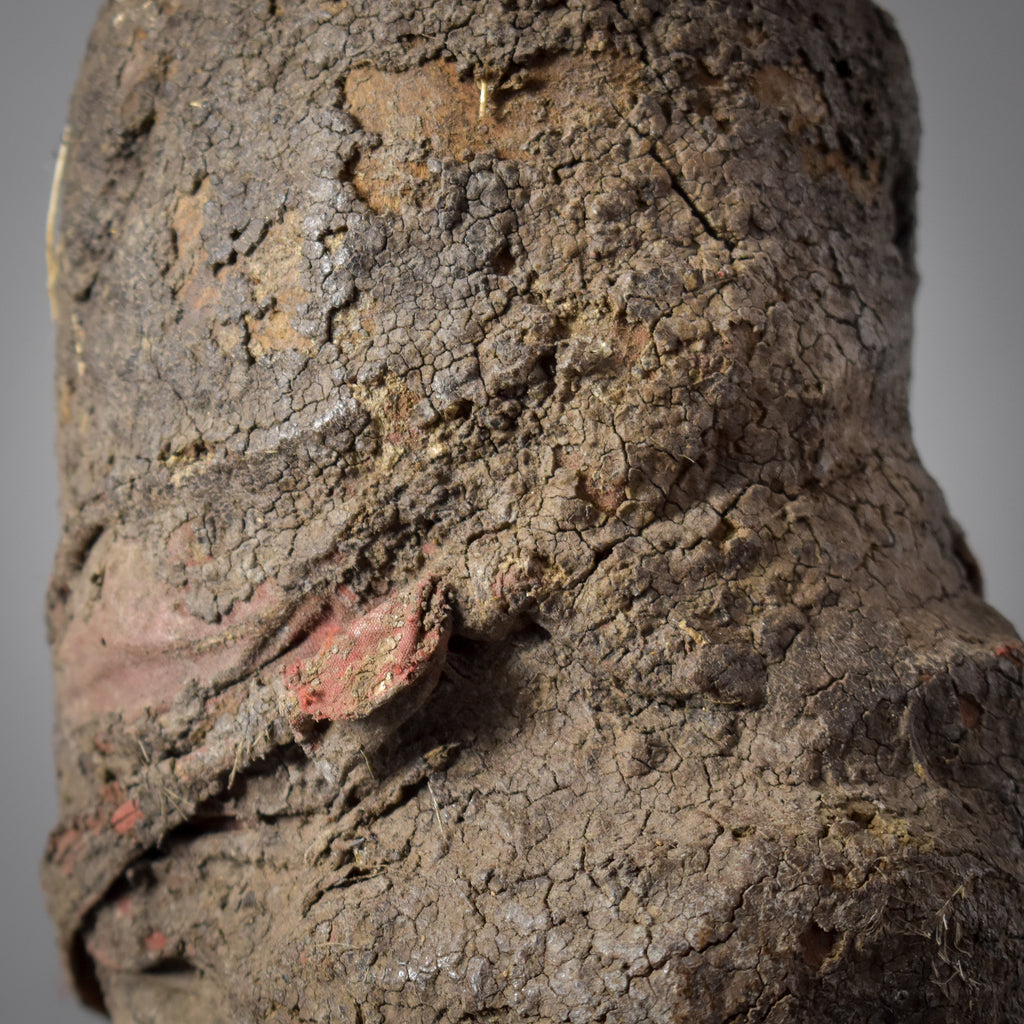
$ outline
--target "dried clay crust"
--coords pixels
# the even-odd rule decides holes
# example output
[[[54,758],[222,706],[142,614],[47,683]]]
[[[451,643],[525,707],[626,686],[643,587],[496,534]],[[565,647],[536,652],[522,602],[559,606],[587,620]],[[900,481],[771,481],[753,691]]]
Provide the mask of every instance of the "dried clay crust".
[[[61,810],[44,866],[51,907],[82,998],[123,1022],[450,1024],[457,1022],[1024,1022],[1021,641],[981,600],[976,566],[912,448],[906,416],[917,116],[904,54],[889,18],[866,1],[442,0],[108,0],[95,29],[72,105],[60,196],[55,288],[63,529],[49,605],[57,684]]]

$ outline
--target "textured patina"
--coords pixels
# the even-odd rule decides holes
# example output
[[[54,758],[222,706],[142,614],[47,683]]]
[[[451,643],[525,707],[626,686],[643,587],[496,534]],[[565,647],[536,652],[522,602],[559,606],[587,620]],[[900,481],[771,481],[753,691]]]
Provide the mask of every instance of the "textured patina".
[[[102,9],[72,106],[61,192],[57,287],[63,530],[51,595],[62,807],[45,866],[52,907],[82,993],[121,1021],[554,1022],[1024,1021],[1021,642],[979,598],[976,566],[912,448],[906,415],[917,118],[904,55],[889,18],[866,2],[400,2],[112,0]]]

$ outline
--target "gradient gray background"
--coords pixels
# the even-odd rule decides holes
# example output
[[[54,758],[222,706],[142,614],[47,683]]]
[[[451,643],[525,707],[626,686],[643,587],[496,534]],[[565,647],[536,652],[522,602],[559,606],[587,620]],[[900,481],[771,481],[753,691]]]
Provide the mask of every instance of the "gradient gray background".
[[[916,308],[916,341],[912,404],[915,435],[924,463],[938,480],[983,566],[989,600],[1019,627],[1024,626],[1024,546],[1020,533],[1024,478],[1024,406],[1019,397],[1024,378],[1022,259],[1024,212],[1019,180],[1024,160],[1020,109],[1022,76],[1019,46],[1024,34],[1024,5],[997,0],[889,0],[914,62],[925,128],[922,154],[918,254],[923,281]],[[0,794],[0,1020],[14,1024],[68,1024],[99,1019],[76,1006],[63,985],[37,881],[37,863],[57,811],[50,753],[50,679],[42,620],[43,592],[57,534],[51,328],[46,300],[43,231],[53,163],[76,70],[98,2],[89,0],[0,0],[0,198],[3,224],[0,401],[2,457],[2,591],[3,713],[0,717]]]

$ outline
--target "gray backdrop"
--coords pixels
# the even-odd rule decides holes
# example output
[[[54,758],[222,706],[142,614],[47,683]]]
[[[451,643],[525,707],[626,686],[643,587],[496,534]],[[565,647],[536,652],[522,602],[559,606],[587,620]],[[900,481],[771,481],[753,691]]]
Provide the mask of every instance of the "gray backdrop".
[[[1024,35],[1024,5],[997,0],[888,0],[910,50],[920,94],[925,127],[921,177],[919,259],[923,282],[918,301],[912,408],[916,439],[926,466],[939,480],[983,567],[989,600],[1020,627],[1024,625],[1024,548],[1019,533],[1021,500],[1024,495],[1024,406],[1019,398],[1024,372],[1021,320],[1021,243],[1024,238],[1024,211],[1018,179],[1024,162],[1020,109],[1022,75],[1019,45]],[[4,713],[0,717],[0,793],[0,1021],[22,1024],[67,1024],[98,1019],[75,1005],[62,982],[37,882],[37,862],[57,810],[50,756],[50,681],[42,618],[43,593],[57,528],[53,449],[52,338],[45,288],[43,229],[52,169],[69,94],[98,0],[0,0],[0,197],[3,227],[0,440],[2,447],[2,632]]]

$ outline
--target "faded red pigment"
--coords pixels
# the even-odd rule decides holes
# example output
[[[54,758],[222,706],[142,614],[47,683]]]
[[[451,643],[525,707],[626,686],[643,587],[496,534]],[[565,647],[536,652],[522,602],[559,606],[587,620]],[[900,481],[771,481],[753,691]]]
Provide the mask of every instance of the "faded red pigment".
[[[333,616],[320,625],[312,636],[320,644],[315,653],[292,663],[285,670],[286,685],[297,695],[300,712],[318,721],[359,718],[364,716],[402,690],[419,681],[436,682],[446,651],[450,628],[448,616],[429,628],[425,621],[427,608],[437,584],[434,578],[426,578],[413,588],[379,604],[360,617],[346,621]]]
[[[124,834],[131,831],[144,817],[136,800],[131,799],[126,801],[115,810],[110,819],[111,826],[119,833]]]

